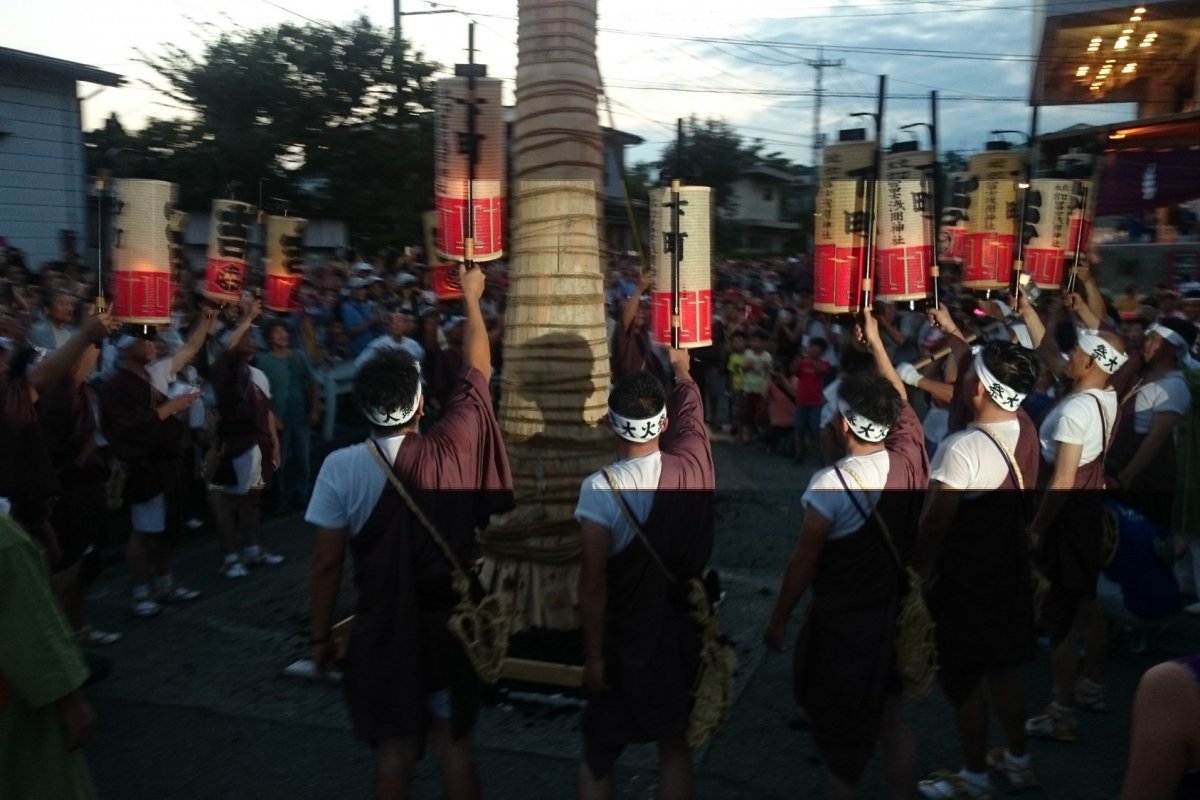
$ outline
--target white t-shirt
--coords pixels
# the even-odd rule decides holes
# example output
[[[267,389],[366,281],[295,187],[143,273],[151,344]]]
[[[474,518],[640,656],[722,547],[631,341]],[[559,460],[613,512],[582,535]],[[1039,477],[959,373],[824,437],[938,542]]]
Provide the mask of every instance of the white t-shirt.
[[[362,530],[378,502],[388,481],[386,474],[368,449],[368,444],[364,442],[334,451],[323,461],[305,516],[305,521],[318,527],[336,530],[346,528],[352,537]],[[400,435],[375,440],[380,444],[389,463],[394,463],[405,436]]]
[[[760,394],[766,391],[768,379],[768,374],[773,362],[773,358],[769,352],[757,353],[748,349],[743,355],[744,391],[749,394]]]
[[[941,483],[951,489],[975,496],[999,488],[1009,478],[1009,468],[1004,454],[980,427],[984,427],[1003,444],[1014,457],[1020,434],[1020,421],[1014,419],[982,426],[976,423],[945,438],[938,447],[931,462],[930,479]]]
[[[628,523],[616,497],[602,471],[596,471],[583,481],[574,517],[579,521],[588,520],[606,528],[611,532],[610,557],[620,552],[634,540],[636,533]],[[637,458],[620,460],[611,464],[609,468],[617,485],[639,524],[644,524],[651,512],[662,469],[661,451]]]
[[[400,350],[409,354],[416,362],[421,363],[425,356],[424,348],[414,340],[405,336],[399,343],[390,335],[383,335],[371,341],[355,361],[355,371],[359,369],[376,354],[382,350],[393,349]]]
[[[1162,412],[1174,412],[1184,416],[1190,408],[1191,400],[1190,391],[1181,371],[1173,371],[1154,381],[1142,385],[1137,392],[1134,403],[1134,432],[1140,435],[1148,433],[1152,425],[1154,414]]]
[[[817,511],[831,523],[830,540],[842,538],[858,531],[866,522],[863,512],[870,514],[879,500],[890,470],[890,454],[885,450],[863,456],[848,456],[837,462],[846,484],[853,494],[854,499],[847,493],[833,467],[824,468],[815,473],[801,499],[802,504]],[[857,476],[868,492],[861,491],[859,483],[851,473]]]
[[[1105,446],[1104,437],[1106,433],[1111,442],[1119,398],[1113,389],[1101,390],[1089,390],[1069,395],[1049,412],[1041,425],[1039,437],[1045,461],[1049,464],[1055,463],[1059,443],[1083,445],[1079,467],[1090,464],[1102,455]],[[1096,399],[1099,399],[1103,412],[1103,429]]]

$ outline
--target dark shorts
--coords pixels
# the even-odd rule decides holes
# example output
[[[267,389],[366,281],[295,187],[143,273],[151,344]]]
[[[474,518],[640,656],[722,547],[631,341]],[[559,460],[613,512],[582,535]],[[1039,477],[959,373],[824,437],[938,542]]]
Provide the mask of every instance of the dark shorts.
[[[795,408],[795,432],[800,435],[809,434],[816,436],[820,429],[820,419],[823,405],[807,406],[798,404]]]

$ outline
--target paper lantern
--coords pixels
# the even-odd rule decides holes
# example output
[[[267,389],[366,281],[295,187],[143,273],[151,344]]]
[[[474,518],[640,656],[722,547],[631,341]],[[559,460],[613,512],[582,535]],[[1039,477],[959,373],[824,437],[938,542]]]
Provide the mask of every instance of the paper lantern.
[[[116,212],[111,285],[113,318],[126,323],[149,325],[165,325],[171,322],[170,310],[173,292],[172,269],[172,224],[179,213],[175,209],[179,186],[168,182],[152,180],[119,179],[112,182]]]
[[[680,187],[679,198],[683,204],[680,219],[679,260],[680,316],[679,344],[682,349],[706,347],[712,344],[711,234],[712,222],[711,188],[702,186]],[[654,267],[654,289],[652,293],[652,336],[654,341],[669,346],[672,342],[672,278],[673,272],[672,235],[672,191],[666,187],[650,191],[650,252]]]
[[[892,145],[883,160],[883,173],[885,180],[917,180],[930,178],[933,174],[934,164],[933,152],[919,149],[916,141],[902,141]]]
[[[826,147],[819,177],[815,216],[814,255],[814,310],[835,314],[856,313],[860,308],[868,226],[872,216],[867,207],[869,192],[869,178],[874,171],[875,143],[860,138],[862,131],[841,131],[842,140]]]
[[[889,178],[880,184],[879,215],[874,282],[875,300],[886,302],[914,302],[926,299],[934,253],[934,244],[932,240],[932,201],[926,181],[919,179],[902,180]]]
[[[240,302],[245,285],[247,268],[246,261],[248,242],[256,217],[255,208],[247,203],[230,200],[213,200],[210,222],[204,294],[212,301],[221,304]]]
[[[266,263],[264,293],[264,307],[270,310],[280,312],[292,311],[298,307],[297,290],[304,277],[303,242],[307,219],[271,215],[267,217],[266,232]]]
[[[965,288],[987,291],[1006,289],[1009,285],[1016,248],[1016,239],[1019,214],[1019,185],[1025,162],[1023,154],[1010,150],[1007,142],[990,142],[986,151],[970,158],[971,188],[967,221],[967,236],[962,283]]]
[[[967,246],[967,222],[972,186],[972,179],[969,172],[956,172],[949,175],[946,182],[945,200],[943,204],[937,242],[937,256],[939,264],[947,266],[960,266],[964,262]]]
[[[500,79],[475,78],[474,105],[468,79],[456,77],[438,80],[435,101],[435,196],[437,216],[436,255],[455,261],[486,261],[498,259],[503,256],[506,196],[505,181],[506,165],[505,130]],[[468,120],[472,107],[476,109],[475,123],[477,147],[474,181],[470,180]],[[469,187],[475,240],[471,252],[467,253]]]
[[[1041,289],[1053,291],[1059,290],[1063,284],[1068,257],[1073,259],[1077,249],[1082,255],[1088,245],[1091,224],[1087,217],[1089,205],[1090,181],[1055,178],[1032,180],[1028,196],[1025,231],[1028,240],[1025,249],[1024,269]]]

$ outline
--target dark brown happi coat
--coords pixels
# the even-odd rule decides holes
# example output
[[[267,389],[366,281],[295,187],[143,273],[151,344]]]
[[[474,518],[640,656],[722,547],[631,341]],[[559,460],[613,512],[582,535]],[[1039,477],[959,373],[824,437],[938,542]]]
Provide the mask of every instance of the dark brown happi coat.
[[[161,493],[165,494],[168,531],[175,531],[181,522],[182,509],[181,500],[187,483],[181,454],[187,426],[173,415],[160,420],[156,407],[167,399],[144,378],[127,369],[121,368],[105,383],[100,393],[101,424],[103,432],[117,458],[126,463],[127,471],[124,498],[129,503],[146,502]]]
[[[38,415],[29,384],[23,379],[5,380],[0,376],[0,497],[8,498],[12,505],[11,515],[36,537],[40,534],[42,524],[49,516],[54,499],[62,492],[38,422]]]
[[[217,442],[221,455],[212,482],[218,486],[229,486],[238,483],[233,461],[256,445],[260,448],[262,459],[262,472],[264,480],[269,477],[274,454],[271,432],[271,402],[252,381],[249,365],[237,352],[228,350],[222,353],[214,367],[212,378],[219,418],[216,430]]]
[[[613,337],[611,363],[614,381],[626,376],[642,370],[648,371],[667,387],[671,385],[671,377],[667,374],[663,364],[653,353],[648,331],[638,333],[621,327],[619,323]]]
[[[821,551],[812,586],[812,606],[796,643],[793,671],[795,697],[810,719],[815,742],[829,771],[847,783],[857,783],[874,751],[887,695],[901,690],[895,667],[894,644],[897,631],[896,620],[906,582],[871,508],[864,505],[862,511],[871,515],[855,533],[826,542]],[[876,508],[904,561],[913,546],[929,469],[923,429],[912,408],[905,403],[899,420],[884,442],[889,456],[888,477]],[[843,471],[844,481],[857,493],[859,488],[853,477]]]
[[[450,610],[458,599],[450,587],[450,564],[389,481],[362,530],[349,540],[354,559],[357,601],[353,626],[343,667],[345,692],[355,736],[371,742],[422,734],[428,725],[427,694],[448,687],[451,693],[454,736],[468,732],[478,707],[478,684],[461,648],[445,629]],[[442,418],[425,434],[407,434],[392,465],[398,477],[465,566],[478,556],[475,529],[485,526],[490,515],[512,508],[512,480],[499,427],[493,413],[487,382],[478,370],[470,369],[450,397]]]
[[[974,498],[963,497],[935,562],[935,579],[926,599],[935,622],[940,664],[940,678],[953,704],[960,704],[986,669],[1016,667],[1032,658],[1035,635],[1032,581],[1027,528],[1033,514],[1033,493],[1038,479],[1039,447],[1037,431],[1025,411],[1017,411],[1020,433],[1013,457],[1027,491],[1019,491],[1016,475],[1011,471],[1000,487]],[[997,459],[1006,459],[1001,450],[989,442]]]
[[[605,677],[609,690],[589,696],[582,720],[587,763],[595,776],[604,777],[624,746],[631,743],[657,741],[685,733],[691,712],[691,693],[698,667],[700,631],[691,618],[686,586],[690,579],[700,577],[711,553],[714,534],[713,508],[715,472],[697,384],[690,380],[678,381],[668,400],[669,428],[660,441],[662,470],[650,514],[641,528],[678,583],[671,582],[638,538],[608,561],[606,617],[604,635]]]

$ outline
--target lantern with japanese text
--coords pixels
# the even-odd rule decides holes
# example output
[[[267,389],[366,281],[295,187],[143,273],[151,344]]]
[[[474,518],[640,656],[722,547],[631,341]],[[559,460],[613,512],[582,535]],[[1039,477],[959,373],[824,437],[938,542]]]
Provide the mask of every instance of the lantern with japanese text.
[[[1028,194],[1025,230],[1025,270],[1040,288],[1051,291],[1059,290],[1064,282],[1067,259],[1086,251],[1090,235],[1091,222],[1087,217],[1089,209],[1090,181],[1061,178],[1033,179]]]
[[[506,178],[505,133],[500,79],[481,77],[472,79],[457,77],[438,80],[435,101],[435,202],[437,214],[436,255],[449,260],[479,262],[499,259],[504,253]],[[467,241],[473,232],[473,245],[468,249]],[[474,165],[471,156],[472,148],[475,152]]]
[[[868,186],[875,167],[875,142],[866,140],[863,128],[840,131],[839,142],[826,147],[820,172],[815,214],[813,308],[818,311],[836,314],[855,313],[861,305],[862,281],[865,263],[868,225],[873,216],[867,207],[869,195]]]
[[[266,220],[266,262],[263,306],[269,310],[280,312],[288,312],[298,308],[297,291],[303,277],[304,260],[303,241],[307,220],[301,218],[271,215]]]
[[[966,247],[961,285],[969,289],[988,291],[1006,289],[1009,283],[1016,251],[1016,239],[1019,214],[1019,184],[1025,164],[1025,154],[1010,150],[1011,144],[1001,141],[988,142],[986,151],[971,157],[969,164],[971,190],[968,203]]]
[[[230,200],[213,200],[210,221],[204,294],[213,302],[223,304],[239,302],[246,282],[248,241],[256,219],[255,208],[247,203]]]
[[[654,289],[652,293],[652,335],[655,342],[666,345],[672,344],[673,281],[673,247],[678,247],[680,316],[679,344],[682,349],[706,347],[712,344],[711,238],[712,220],[711,188],[702,186],[684,186],[679,188],[680,211],[678,236],[672,236],[672,190],[668,188],[653,189],[650,193],[650,253],[654,268]]]
[[[428,265],[430,272],[430,284],[436,298],[440,301],[458,300],[464,296],[458,277],[459,266],[457,262],[443,263],[437,256],[436,248],[438,215],[435,210],[422,213],[422,223],[428,254]]]
[[[926,175],[933,167],[932,152],[916,151],[916,142],[901,142],[894,146],[884,160],[884,179],[880,185],[875,275],[874,280],[875,300],[886,302],[914,302],[926,299],[934,253],[932,226],[932,200]]]
[[[171,322],[173,247],[172,224],[178,213],[175,208],[178,195],[178,185],[155,180],[119,179],[113,182],[116,214],[111,285],[113,317],[121,322],[146,325],[165,325]]]
[[[954,172],[947,177],[945,187],[945,201],[942,209],[937,238],[937,256],[939,264],[947,266],[961,266],[965,259],[967,244],[967,220],[969,216],[970,198],[972,187],[972,179],[969,172]]]

